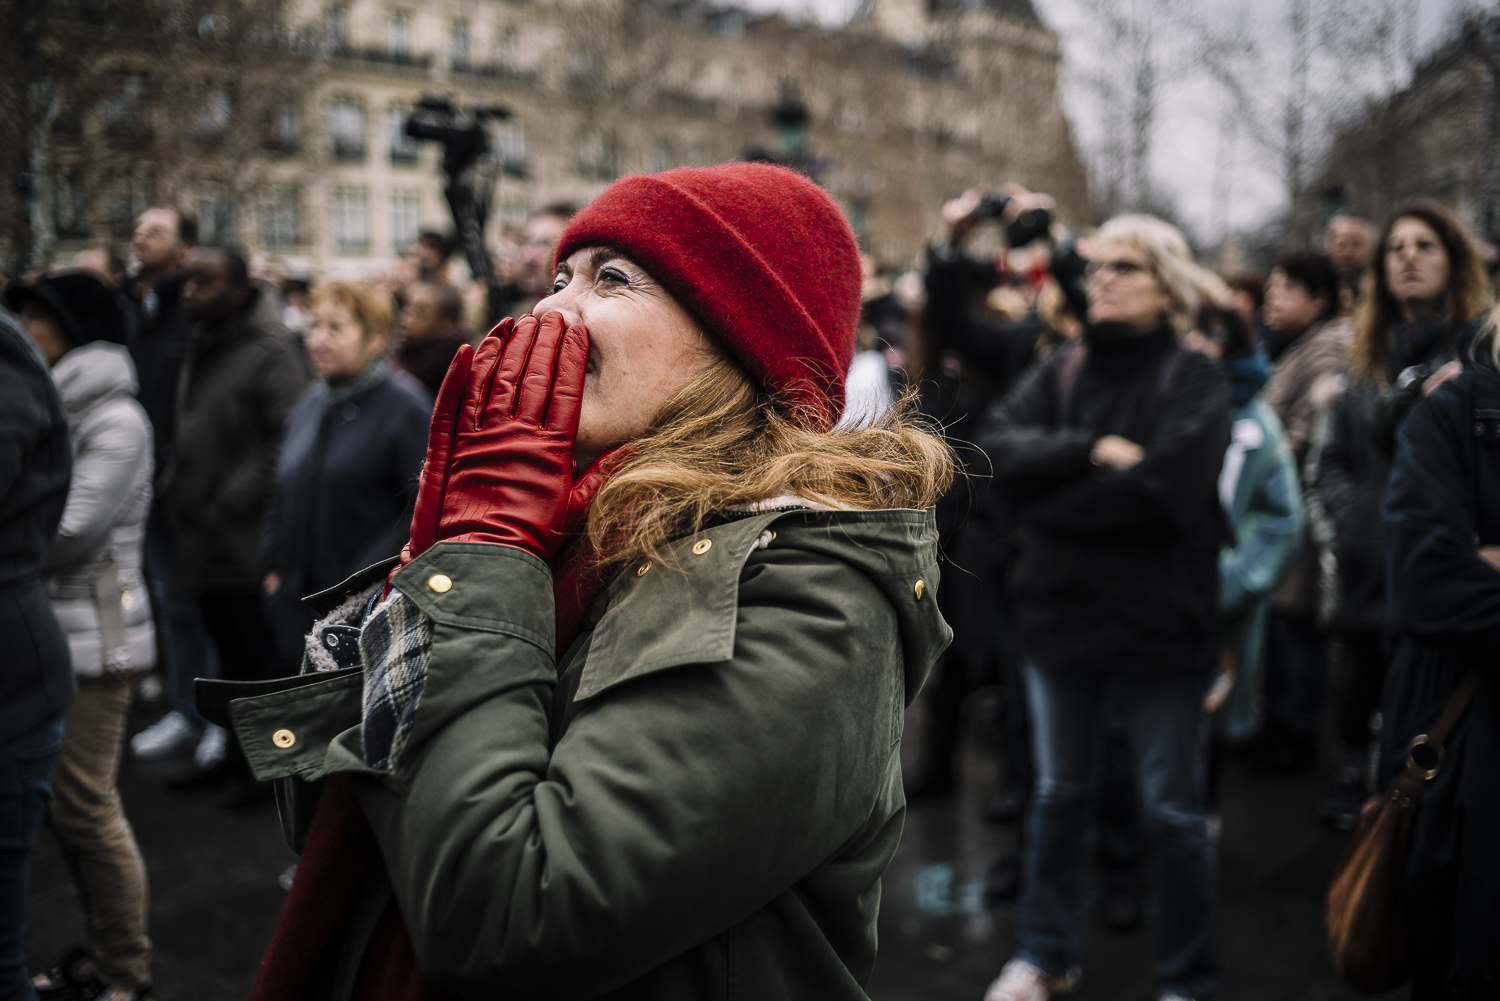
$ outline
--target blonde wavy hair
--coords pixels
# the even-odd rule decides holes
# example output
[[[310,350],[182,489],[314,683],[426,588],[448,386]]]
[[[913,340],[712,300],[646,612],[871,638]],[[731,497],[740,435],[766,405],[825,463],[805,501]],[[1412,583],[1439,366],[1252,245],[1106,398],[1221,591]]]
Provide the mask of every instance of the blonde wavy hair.
[[[1116,243],[1132,247],[1147,258],[1153,274],[1171,302],[1166,319],[1179,339],[1185,336],[1195,324],[1199,303],[1199,283],[1202,270],[1195,262],[1186,239],[1176,227],[1154,216],[1143,214],[1124,214],[1110,219],[1095,232],[1091,241],[1095,247]]]
[[[658,559],[670,541],[697,532],[714,514],[751,508],[768,500],[789,496],[837,509],[927,508],[933,505],[954,480],[954,455],[944,440],[922,427],[914,414],[914,394],[910,394],[872,425],[823,432],[815,429],[753,381],[736,361],[722,356],[665,403],[647,433],[632,444],[591,504],[586,531],[597,563],[611,566],[642,557]]]

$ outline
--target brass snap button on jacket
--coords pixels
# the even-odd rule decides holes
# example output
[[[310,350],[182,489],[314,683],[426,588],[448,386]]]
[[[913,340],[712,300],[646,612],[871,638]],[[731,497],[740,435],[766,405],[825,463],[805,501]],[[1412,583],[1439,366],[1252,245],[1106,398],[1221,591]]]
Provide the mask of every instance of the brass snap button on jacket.
[[[652,568],[652,561],[647,560],[636,571],[638,577],[643,576]]]
[[[708,539],[701,539],[692,546],[692,552],[696,555],[701,555],[707,552],[712,546],[712,541]]]
[[[430,576],[427,583],[430,589],[438,593],[446,593],[452,588],[453,583],[450,577],[444,574],[439,573]]]
[[[915,584],[914,589],[915,598],[919,601],[923,598],[926,588],[925,581],[919,579]]]
[[[295,744],[296,740],[295,734],[288,729],[278,729],[272,736],[273,743],[278,747],[284,749],[290,748]]]

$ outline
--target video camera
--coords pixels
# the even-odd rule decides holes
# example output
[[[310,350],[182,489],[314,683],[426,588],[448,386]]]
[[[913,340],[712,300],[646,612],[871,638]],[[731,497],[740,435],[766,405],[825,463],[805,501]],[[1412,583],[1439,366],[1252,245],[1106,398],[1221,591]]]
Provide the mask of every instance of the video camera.
[[[489,151],[489,139],[483,124],[487,121],[509,119],[510,111],[500,107],[486,107],[458,110],[447,96],[428,95],[422,97],[406,122],[405,132],[411,138],[442,143],[444,150],[443,172],[456,177]]]

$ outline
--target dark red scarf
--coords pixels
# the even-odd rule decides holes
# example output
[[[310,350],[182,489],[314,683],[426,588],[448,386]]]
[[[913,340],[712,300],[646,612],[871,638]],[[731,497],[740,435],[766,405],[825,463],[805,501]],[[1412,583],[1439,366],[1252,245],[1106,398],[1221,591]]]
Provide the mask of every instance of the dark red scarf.
[[[348,774],[336,774],[325,780],[323,792],[300,857],[295,878],[252,988],[249,1001],[300,1001],[308,996],[323,958],[337,947],[339,934],[361,887],[374,866],[384,865],[375,839],[359,806]],[[363,1001],[438,1001],[446,996],[429,983],[417,963],[406,927],[393,898],[382,915],[363,957],[353,996]],[[554,569],[556,649],[560,658],[576,636],[588,607],[609,581],[606,571],[576,556],[560,559]]]

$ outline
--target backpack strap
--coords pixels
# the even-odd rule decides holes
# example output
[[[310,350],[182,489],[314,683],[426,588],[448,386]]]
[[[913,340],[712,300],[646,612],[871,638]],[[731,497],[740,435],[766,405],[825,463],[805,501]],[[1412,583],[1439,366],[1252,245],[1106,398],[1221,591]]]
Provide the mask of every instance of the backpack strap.
[[[1058,413],[1060,423],[1066,418],[1074,387],[1080,372],[1088,357],[1088,346],[1080,342],[1075,344],[1059,365],[1056,374],[1059,405]]]

